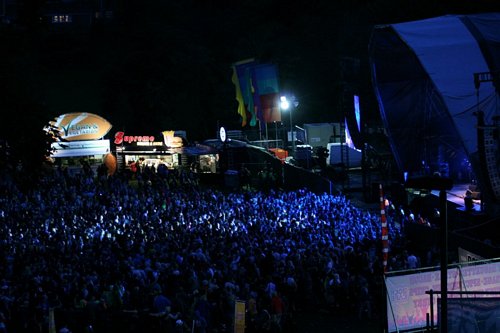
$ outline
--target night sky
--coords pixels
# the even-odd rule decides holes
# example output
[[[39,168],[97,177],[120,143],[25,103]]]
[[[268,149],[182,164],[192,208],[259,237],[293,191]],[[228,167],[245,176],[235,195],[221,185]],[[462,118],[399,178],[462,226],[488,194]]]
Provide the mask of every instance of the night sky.
[[[91,112],[102,116],[113,124],[112,132],[123,130],[132,135],[153,135],[164,130],[186,130],[189,141],[215,138],[218,125],[223,124],[229,129],[241,129],[233,85],[231,81],[231,63],[252,57],[263,63],[273,63],[278,66],[281,90],[294,93],[300,104],[293,117],[296,124],[340,121],[343,117],[342,94],[360,94],[364,123],[378,123],[378,111],[373,95],[368,66],[368,43],[374,25],[408,21],[449,14],[469,13],[500,10],[497,1],[335,0],[286,1],[260,0],[230,1],[223,0],[131,1],[115,1],[114,18],[112,22],[76,29],[71,28],[54,30],[37,19],[47,3],[43,1],[28,1],[19,13],[17,24],[1,27],[2,57],[0,64],[0,105],[4,122],[1,137],[17,147],[36,146],[40,129],[56,116],[71,112]]]

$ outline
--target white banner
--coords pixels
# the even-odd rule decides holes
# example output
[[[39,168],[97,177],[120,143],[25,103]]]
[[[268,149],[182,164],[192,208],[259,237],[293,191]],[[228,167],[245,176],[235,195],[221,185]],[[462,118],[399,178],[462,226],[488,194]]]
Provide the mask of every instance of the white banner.
[[[388,329],[391,332],[402,330],[421,328],[426,326],[427,312],[430,316],[430,296],[425,292],[430,290],[441,291],[440,280],[440,270],[395,276],[386,276]],[[493,263],[470,265],[465,265],[458,268],[452,268],[448,269],[448,291],[500,291],[500,262]],[[434,323],[437,324],[438,311],[437,304],[437,295],[434,298]],[[448,295],[449,298],[460,297],[460,295]],[[474,297],[484,297],[489,295],[478,295]],[[499,295],[490,295],[494,297]]]
[[[79,141],[57,142],[52,143],[51,147],[53,150],[50,156],[54,158],[65,157],[72,157],[98,155],[104,155],[110,152],[110,144],[109,140],[89,140],[85,141]]]

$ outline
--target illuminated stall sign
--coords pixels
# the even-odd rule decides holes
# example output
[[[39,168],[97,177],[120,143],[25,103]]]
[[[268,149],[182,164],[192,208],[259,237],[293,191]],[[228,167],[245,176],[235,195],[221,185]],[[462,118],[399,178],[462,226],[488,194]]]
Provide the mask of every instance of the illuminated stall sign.
[[[88,140],[86,141],[79,141],[57,142],[53,142],[51,145],[52,151],[50,156],[54,158],[67,157],[91,156],[93,155],[104,155],[110,153],[110,144],[109,140]]]
[[[168,147],[175,148],[179,148],[183,146],[183,144],[182,137],[174,135],[177,133],[174,131],[170,130],[168,131],[163,131],[162,133],[165,145]]]
[[[115,133],[114,140],[114,144],[117,145],[127,144],[129,145],[134,144],[138,146],[159,146],[163,145],[163,142],[159,141],[155,141],[155,137],[154,136],[146,135],[141,136],[133,135],[125,135],[125,133],[121,131]]]
[[[61,115],[54,120],[49,122],[49,125],[53,127],[58,133],[60,138],[64,141],[77,141],[96,140],[102,138],[108,133],[112,126],[107,120],[95,114],[82,112],[83,113],[70,113]]]
[[[115,133],[114,140],[114,145],[124,145],[147,146],[165,146],[169,148],[178,148],[183,147],[183,141],[182,137],[178,136],[176,131],[164,131],[161,133],[163,141],[156,141],[155,136],[149,135],[126,135],[124,131],[120,131]]]

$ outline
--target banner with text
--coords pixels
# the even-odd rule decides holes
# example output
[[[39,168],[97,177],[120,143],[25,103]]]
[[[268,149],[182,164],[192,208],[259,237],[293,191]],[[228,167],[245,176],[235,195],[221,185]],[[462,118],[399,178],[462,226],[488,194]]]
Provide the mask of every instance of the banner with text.
[[[387,290],[387,305],[388,327],[389,332],[401,330],[413,329],[425,327],[427,322],[427,314],[430,314],[430,296],[425,292],[431,290],[438,291],[441,289],[440,284],[440,269],[403,275],[387,276],[385,281]],[[448,291],[500,291],[500,262],[494,262],[492,263],[485,263],[460,266],[448,269]],[[437,297],[434,297],[434,323],[437,323],[438,318]],[[449,295],[449,298],[460,297],[460,295]],[[484,295],[479,295],[476,297],[484,297]]]

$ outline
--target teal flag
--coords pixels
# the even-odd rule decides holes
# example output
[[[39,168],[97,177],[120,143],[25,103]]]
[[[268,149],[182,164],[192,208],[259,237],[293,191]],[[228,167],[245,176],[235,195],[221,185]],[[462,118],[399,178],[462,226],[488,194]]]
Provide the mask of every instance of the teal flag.
[[[254,101],[257,111],[257,116],[262,124],[268,123],[276,121],[281,121],[281,112],[279,106],[279,92],[280,94],[277,65],[272,64],[264,64],[252,67],[252,78],[254,85]]]

